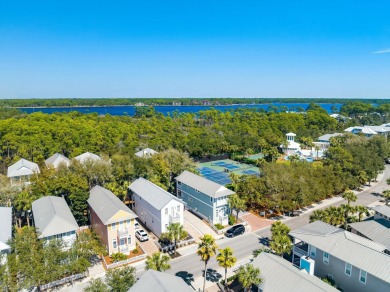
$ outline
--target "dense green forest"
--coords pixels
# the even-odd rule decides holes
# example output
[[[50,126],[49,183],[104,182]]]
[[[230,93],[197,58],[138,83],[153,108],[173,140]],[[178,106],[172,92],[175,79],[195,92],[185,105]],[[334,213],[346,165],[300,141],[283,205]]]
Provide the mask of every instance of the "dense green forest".
[[[361,102],[367,104],[380,105],[389,103],[390,99],[354,99],[332,98],[63,98],[59,99],[0,99],[0,106],[17,107],[65,107],[88,106],[107,106],[130,105],[134,105],[138,103],[142,103],[146,105],[205,105],[219,105],[242,104],[260,104],[283,103],[324,103],[333,104],[337,103],[344,104],[354,102]]]

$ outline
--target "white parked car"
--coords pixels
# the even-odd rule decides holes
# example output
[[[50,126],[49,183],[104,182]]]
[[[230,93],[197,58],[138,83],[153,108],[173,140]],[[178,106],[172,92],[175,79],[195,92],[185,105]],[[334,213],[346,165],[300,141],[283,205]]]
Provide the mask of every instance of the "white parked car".
[[[149,239],[148,235],[144,230],[140,229],[141,230],[136,231],[136,236],[141,242],[146,241]]]

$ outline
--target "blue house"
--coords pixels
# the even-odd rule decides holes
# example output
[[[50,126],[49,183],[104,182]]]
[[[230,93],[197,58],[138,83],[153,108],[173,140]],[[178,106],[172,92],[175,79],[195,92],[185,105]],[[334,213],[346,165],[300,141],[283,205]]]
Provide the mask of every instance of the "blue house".
[[[226,225],[228,221],[229,208],[227,198],[234,193],[234,192],[221,185],[188,171],[185,171],[176,177],[177,189],[177,197],[183,200],[187,204],[187,208],[213,224],[221,224]]]

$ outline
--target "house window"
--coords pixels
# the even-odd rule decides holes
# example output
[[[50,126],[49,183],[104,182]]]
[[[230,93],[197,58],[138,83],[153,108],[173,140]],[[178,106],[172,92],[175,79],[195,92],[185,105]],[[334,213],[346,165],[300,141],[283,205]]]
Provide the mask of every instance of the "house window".
[[[180,212],[180,205],[178,205],[177,208],[177,212]]]
[[[348,263],[345,263],[345,273],[346,275],[351,277],[352,267],[352,265]]]
[[[213,202],[213,198],[211,197],[210,196],[210,201]]]
[[[165,208],[165,215],[168,215],[168,208]]]
[[[117,240],[115,239],[113,239],[113,248],[117,248]]]
[[[125,222],[127,222],[127,226],[130,226],[131,224],[130,219],[129,219]]]
[[[324,252],[323,255],[323,261],[325,264],[329,264],[329,254],[326,252]]]
[[[116,223],[114,223],[110,226],[112,226],[112,230],[116,230]]]
[[[313,246],[311,246],[310,249],[310,257],[314,259],[315,259],[316,255],[316,248]]]
[[[131,239],[131,235],[129,235],[128,238],[127,244],[130,245],[132,241]]]
[[[359,279],[360,283],[366,284],[367,280],[367,272],[362,270],[360,270],[360,274]]]

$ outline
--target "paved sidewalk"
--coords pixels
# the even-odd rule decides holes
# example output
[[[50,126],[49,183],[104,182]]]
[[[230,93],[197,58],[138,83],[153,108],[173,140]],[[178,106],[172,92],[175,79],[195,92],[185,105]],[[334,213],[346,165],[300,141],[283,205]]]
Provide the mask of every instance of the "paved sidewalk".
[[[184,217],[185,221],[186,221],[194,227],[197,231],[203,235],[205,234],[209,234],[213,236],[214,238],[218,239],[223,237],[223,234],[219,235],[204,222],[198,217],[193,214],[187,210],[185,210],[184,213]]]

